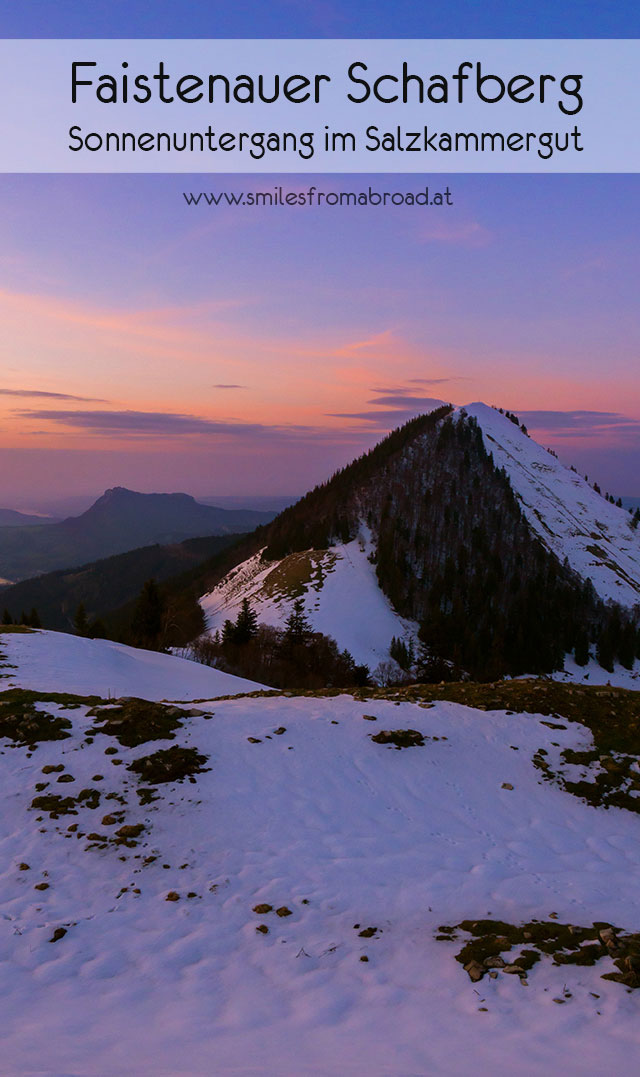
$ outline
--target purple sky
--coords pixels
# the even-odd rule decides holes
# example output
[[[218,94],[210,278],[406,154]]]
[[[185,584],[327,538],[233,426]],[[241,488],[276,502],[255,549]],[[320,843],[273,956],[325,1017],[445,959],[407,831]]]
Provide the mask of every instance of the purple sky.
[[[640,496],[640,411],[637,247],[640,185],[636,176],[316,177],[188,177],[0,176],[0,314],[3,326],[0,383],[0,504],[30,506],[62,494],[95,493],[116,483],[144,489],[183,489],[198,494],[300,493],[436,398],[462,403],[479,399],[519,411],[535,436],[614,493]],[[380,4],[245,0],[238,4],[128,0],[90,6],[75,0],[36,0],[21,6],[0,1],[6,37],[394,36],[401,37],[640,37],[640,7],[626,0],[612,4],[539,1],[534,5],[463,0],[426,8],[407,0]],[[449,183],[455,204],[450,208],[228,209],[185,206],[182,191],[270,189],[279,184],[298,191],[313,183],[325,190],[442,188]]]
[[[640,387],[638,381],[638,179],[619,176],[459,176],[434,180],[452,189],[453,207],[231,208],[187,207],[181,192],[202,189],[202,177],[5,176],[1,180],[0,305],[3,323],[0,436],[7,463],[0,478],[0,503],[36,500],[48,492],[89,492],[117,483],[148,489],[179,488],[202,494],[300,492],[437,398],[462,403],[480,399],[522,412],[534,435],[618,494],[639,494],[637,467],[640,438]],[[418,189],[421,177],[275,177],[218,177],[206,187],[269,190],[277,182],[296,190],[314,183],[326,190]]]

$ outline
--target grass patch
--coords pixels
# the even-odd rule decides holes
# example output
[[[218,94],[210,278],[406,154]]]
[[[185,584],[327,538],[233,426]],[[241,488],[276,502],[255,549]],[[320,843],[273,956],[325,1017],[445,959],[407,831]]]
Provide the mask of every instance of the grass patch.
[[[136,698],[117,701],[113,706],[94,708],[88,713],[99,721],[91,731],[115,737],[122,746],[135,747],[150,741],[157,740],[174,739],[175,732],[181,725],[182,720],[188,716],[186,712],[177,707],[169,706]]]
[[[32,800],[31,805],[32,809],[48,813],[52,819],[57,819],[60,815],[78,814],[76,797],[66,797],[56,794],[45,794],[37,796]]]
[[[4,702],[15,703],[54,703],[72,709],[85,705],[93,706],[103,703],[109,702],[98,695],[82,696],[69,693],[49,692],[43,692],[19,688],[12,688],[0,693],[0,705]]]
[[[195,775],[209,770],[203,764],[207,762],[208,757],[200,753],[194,748],[184,748],[175,746],[168,749],[158,751],[150,755],[141,757],[130,764],[127,769],[137,774],[141,780],[152,785],[169,782],[180,781],[187,777],[195,781]]]
[[[9,693],[3,693],[0,697],[0,737],[9,739],[20,744],[31,745],[41,741],[49,741],[65,739],[69,737],[67,730],[71,728],[71,723],[68,719],[58,716],[54,716],[44,711],[37,709],[33,702],[8,699]]]

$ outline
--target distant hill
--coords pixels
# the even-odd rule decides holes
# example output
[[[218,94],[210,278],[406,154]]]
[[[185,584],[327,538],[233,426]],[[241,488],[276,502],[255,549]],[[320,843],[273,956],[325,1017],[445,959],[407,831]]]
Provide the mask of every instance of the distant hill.
[[[55,523],[42,523],[38,526],[22,526],[0,527],[0,577],[16,581],[59,569],[66,569],[156,543],[166,545],[197,537],[245,532],[271,520],[276,513],[237,509],[226,509],[201,504],[188,494],[142,494],[119,487],[107,491],[83,514]]]
[[[0,508],[0,527],[13,526],[27,527],[40,526],[53,523],[58,521],[44,517],[30,514],[26,514],[12,509]]]
[[[79,568],[58,571],[20,582],[0,592],[0,612],[5,609],[18,621],[22,612],[36,607],[44,628],[73,632],[75,614],[80,604],[84,605],[88,620],[103,619],[120,607],[134,602],[146,580],[153,578],[160,582],[193,569],[235,543],[242,535],[225,535],[191,539],[178,544],[149,546],[84,565]]]
[[[267,512],[279,513],[296,502],[300,496],[257,495],[253,496],[222,495],[224,496],[198,497],[199,503],[229,509],[249,509]]]

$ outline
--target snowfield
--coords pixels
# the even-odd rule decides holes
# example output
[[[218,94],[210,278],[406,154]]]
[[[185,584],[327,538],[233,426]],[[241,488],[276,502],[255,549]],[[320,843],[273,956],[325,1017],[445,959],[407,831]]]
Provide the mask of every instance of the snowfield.
[[[0,646],[17,668],[7,686],[26,687],[39,691],[66,692],[82,695],[98,695],[104,698],[140,696],[150,700],[178,700],[211,699],[221,695],[252,691],[264,686],[175,656],[137,649],[107,640],[93,640],[57,632],[39,631],[34,633],[0,635]]]
[[[632,607],[640,602],[640,529],[632,530],[630,512],[612,504],[593,490],[583,477],[567,468],[501,413],[483,403],[474,403],[460,409],[476,419],[482,431],[487,451],[492,453],[496,465],[505,469],[530,526],[562,563],[566,557],[573,569],[583,578],[590,578],[597,593],[605,600],[611,599],[623,606]]]
[[[515,923],[536,918],[585,925],[604,919],[630,931],[640,931],[640,816],[620,809],[599,810],[545,782],[531,760],[537,749],[588,745],[585,727],[534,716],[476,710],[453,702],[424,705],[374,700],[261,696],[222,700],[184,718],[173,739],[124,747],[114,735],[94,734],[86,706],[41,701],[38,707],[73,723],[68,739],[39,742],[36,750],[0,739],[0,971],[3,1002],[3,1072],[14,1074],[290,1074],[339,1075],[594,1074],[634,1071],[640,1049],[639,994],[600,977],[614,966],[608,957],[592,967],[554,967],[546,957],[531,969],[526,986],[508,974],[474,984],[454,957],[461,944],[434,940],[440,925],[491,916]],[[55,632],[0,636],[0,652],[18,669],[0,668],[0,690],[12,684],[57,690],[73,684],[106,691],[105,670],[120,669],[128,694],[192,698],[204,695],[200,683],[187,693],[183,664],[97,641],[89,650]],[[144,803],[130,761],[172,746],[195,748],[208,759],[193,781],[156,783],[158,799]],[[99,807],[78,802],[77,814],[57,817],[30,807],[36,784],[47,782],[46,794],[76,797],[83,788],[100,791]],[[425,746],[395,750],[370,738],[382,729],[409,729],[423,733]],[[135,845],[113,844],[112,835],[120,824],[145,826]],[[229,677],[185,663],[195,678],[212,675],[208,690],[228,687]],[[260,902],[274,909],[256,915]]]
[[[247,598],[258,616],[258,622],[283,628],[297,598],[303,598],[306,614],[314,629],[334,638],[342,649],[347,648],[357,663],[366,664],[372,671],[382,661],[387,661],[392,637],[411,639],[417,636],[417,624],[397,614],[379,587],[374,566],[368,559],[373,547],[368,529],[363,524],[360,538],[345,544],[337,544],[329,549],[291,554],[281,561],[263,562],[258,553],[230,572],[215,589],[200,600],[210,634],[221,629],[226,619],[235,621],[243,599]]]

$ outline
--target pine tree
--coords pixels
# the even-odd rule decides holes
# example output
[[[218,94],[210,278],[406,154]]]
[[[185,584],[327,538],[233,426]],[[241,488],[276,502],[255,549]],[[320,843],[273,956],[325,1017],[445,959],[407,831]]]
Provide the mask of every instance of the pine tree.
[[[251,607],[247,598],[244,598],[234,626],[234,643],[241,645],[247,643],[256,635],[258,623],[257,614]]]
[[[11,614],[7,608],[5,608],[3,613],[2,624],[6,626],[14,625],[13,618]]]
[[[613,674],[614,666],[614,649],[612,641],[610,628],[603,629],[598,640],[596,655],[600,666],[608,672]]]
[[[627,669],[632,669],[635,661],[638,640],[636,628],[631,621],[627,621],[621,629],[618,645],[618,655],[621,665]]]
[[[390,657],[399,665],[402,670],[407,671],[411,666],[413,659],[413,654],[402,639],[394,636],[392,638],[389,650]]]
[[[84,604],[80,603],[77,608],[74,619],[74,630],[76,635],[84,637],[88,636],[88,621]]]
[[[95,618],[88,624],[88,636],[92,639],[101,639],[106,638],[106,628],[103,621],[99,618]]]
[[[288,643],[293,644],[303,644],[309,637],[312,633],[312,627],[305,613],[304,600],[300,598],[294,602],[292,611],[287,620],[285,626],[285,635]]]
[[[40,629],[42,626],[39,614],[36,608],[32,607],[29,617],[28,623],[31,628]]]
[[[151,579],[144,584],[137,601],[131,624],[131,630],[134,640],[137,645],[156,650],[161,644],[161,637],[164,623],[165,603],[155,580]]]
[[[589,642],[586,630],[581,629],[578,633],[576,640],[574,652],[574,657],[577,665],[583,667],[587,665],[589,661]]]

